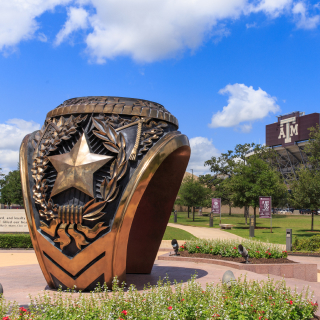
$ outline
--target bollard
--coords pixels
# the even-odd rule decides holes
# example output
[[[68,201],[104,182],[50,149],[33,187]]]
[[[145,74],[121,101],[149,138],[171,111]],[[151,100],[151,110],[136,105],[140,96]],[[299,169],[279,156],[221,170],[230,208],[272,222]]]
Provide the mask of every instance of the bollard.
[[[0,295],[3,294],[3,288],[0,282]]]
[[[212,227],[213,227],[213,213],[211,213],[210,216],[210,222],[209,226]]]
[[[249,233],[249,237],[254,237],[254,216],[250,216],[250,226],[249,231],[250,229]]]
[[[174,223],[177,223],[177,213],[175,209],[174,214]]]
[[[291,251],[292,249],[292,229],[286,229],[286,251]]]

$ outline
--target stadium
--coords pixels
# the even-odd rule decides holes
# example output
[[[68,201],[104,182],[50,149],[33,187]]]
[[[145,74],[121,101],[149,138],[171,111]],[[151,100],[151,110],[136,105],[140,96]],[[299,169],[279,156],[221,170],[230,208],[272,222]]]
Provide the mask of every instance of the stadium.
[[[272,124],[266,125],[266,145],[276,151],[276,160],[277,168],[281,173],[286,183],[288,184],[289,180],[296,178],[296,169],[302,166],[308,166],[308,157],[304,150],[309,138],[309,127],[314,127],[320,123],[320,113],[314,113],[305,115],[305,113],[299,111],[279,116],[277,122]]]

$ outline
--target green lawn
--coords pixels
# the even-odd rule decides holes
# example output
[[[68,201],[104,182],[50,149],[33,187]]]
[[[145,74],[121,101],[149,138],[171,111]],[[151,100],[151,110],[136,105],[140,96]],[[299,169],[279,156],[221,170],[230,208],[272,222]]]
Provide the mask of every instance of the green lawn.
[[[195,239],[197,238],[190,233],[186,231],[176,228],[167,226],[163,239],[164,240],[170,240],[174,239],[179,240],[190,240]]]
[[[311,224],[311,215],[292,216],[280,215],[273,215],[272,222],[272,227],[273,233],[270,233],[270,219],[261,219],[257,217],[257,228],[255,231],[255,238],[265,242],[269,241],[270,243],[286,244],[286,228],[292,228],[293,236],[302,237],[309,237],[316,234],[320,234],[320,216],[314,216],[314,232],[310,232]],[[232,230],[227,231],[245,238],[249,238],[249,226],[245,226],[245,220],[242,214],[233,214],[230,216],[227,214],[222,214],[222,223],[233,224],[234,226]],[[186,212],[178,212],[178,222],[179,224],[203,227],[209,227],[209,216],[201,216],[195,215],[195,222],[192,221],[192,216],[191,212],[188,220]],[[219,216],[214,216],[214,228],[219,228]],[[169,222],[173,223],[173,215],[171,215]],[[266,228],[264,229],[259,229],[260,228]]]

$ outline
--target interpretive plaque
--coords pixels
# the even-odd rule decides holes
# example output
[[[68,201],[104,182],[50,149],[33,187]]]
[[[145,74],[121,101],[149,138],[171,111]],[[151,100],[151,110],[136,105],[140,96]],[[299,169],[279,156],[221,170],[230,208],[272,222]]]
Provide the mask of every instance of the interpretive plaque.
[[[0,210],[0,233],[25,233],[29,232],[26,219],[25,210],[13,210],[15,209],[8,210],[2,209],[4,210]]]

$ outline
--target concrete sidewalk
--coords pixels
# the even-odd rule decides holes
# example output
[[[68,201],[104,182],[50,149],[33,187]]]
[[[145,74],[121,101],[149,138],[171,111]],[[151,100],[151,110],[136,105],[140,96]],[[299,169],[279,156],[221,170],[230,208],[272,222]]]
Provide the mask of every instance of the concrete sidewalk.
[[[168,226],[177,228],[181,229],[190,233],[196,237],[202,239],[214,239],[231,240],[235,240],[240,242],[246,239],[228,232],[217,228],[196,227],[192,226],[188,226],[172,223],[168,223]],[[286,246],[281,244],[279,244],[280,247],[284,250],[285,250]],[[163,243],[160,248],[164,247]],[[171,242],[170,244],[169,248],[170,246],[171,248]]]
[[[168,226],[177,228],[181,229],[190,233],[196,237],[202,239],[212,239],[233,240],[238,240],[240,241],[245,239],[241,237],[227,232],[223,230],[216,228],[197,227],[191,226],[187,226],[174,223],[168,223]]]

